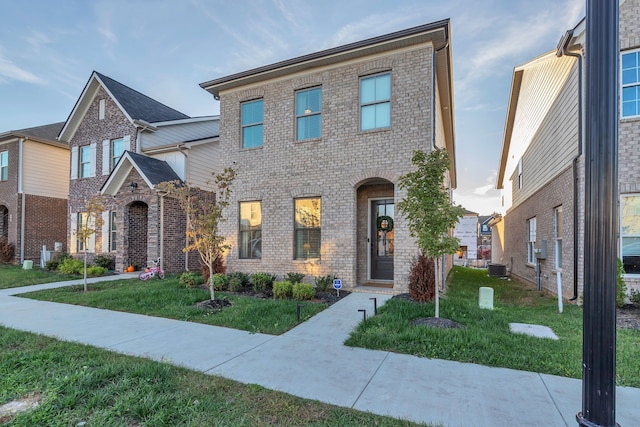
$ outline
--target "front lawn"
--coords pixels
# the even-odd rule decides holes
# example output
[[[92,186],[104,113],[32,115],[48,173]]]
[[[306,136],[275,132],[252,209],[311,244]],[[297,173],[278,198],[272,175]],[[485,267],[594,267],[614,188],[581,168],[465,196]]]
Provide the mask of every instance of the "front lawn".
[[[425,357],[451,360],[537,372],[576,378],[582,378],[582,309],[575,305],[564,304],[564,313],[558,313],[557,299],[515,282],[488,277],[487,271],[458,267],[454,267],[449,279],[446,295],[440,302],[440,317],[449,319],[464,325],[464,329],[442,329],[410,325],[410,321],[417,318],[434,316],[434,304],[391,299],[379,311],[379,315],[368,319],[355,330],[347,341],[347,345],[415,355]],[[619,329],[617,337],[617,381],[619,385],[640,387],[640,330]],[[508,326],[512,322],[549,326],[560,339],[556,341],[511,333]],[[478,307],[478,290],[482,285],[494,288],[494,310],[483,310]]]
[[[55,272],[44,270],[34,266],[32,269],[24,270],[22,266],[10,264],[0,264],[0,289],[4,289],[45,283],[54,282],[77,279],[80,277],[78,276],[66,275],[59,272]]]
[[[158,362],[122,355],[91,347],[0,327],[0,405],[25,397],[40,401],[36,408],[13,416],[0,414],[0,424],[25,427],[30,426],[298,426],[413,426],[418,424],[380,416],[300,398],[254,385],[247,385]]]
[[[210,298],[209,290],[197,288],[188,289],[181,285],[177,276],[170,275],[164,281],[156,278],[144,282],[136,279],[126,279],[100,283],[89,284],[88,292],[84,292],[81,285],[27,293],[20,296],[46,301],[51,301],[175,319],[220,326],[260,333],[279,335],[298,325],[297,310],[298,301],[269,299],[241,296],[230,293],[216,292],[216,298],[228,298],[233,305],[220,311],[212,311],[193,307],[194,304]],[[301,309],[301,322],[325,309],[327,304],[307,302]]]

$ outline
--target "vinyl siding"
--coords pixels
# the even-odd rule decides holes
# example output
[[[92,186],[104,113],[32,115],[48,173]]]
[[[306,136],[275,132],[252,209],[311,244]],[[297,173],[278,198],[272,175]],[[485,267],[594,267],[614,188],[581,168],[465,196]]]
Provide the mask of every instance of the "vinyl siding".
[[[208,120],[164,125],[158,126],[158,131],[150,133],[146,132],[141,135],[141,147],[143,152],[157,148],[191,141],[195,141],[207,138],[211,138],[219,135],[219,121],[217,117]]]
[[[188,151],[188,158],[187,162],[189,170],[189,181],[194,185],[203,188],[207,188],[207,181],[213,181],[213,173],[219,173],[223,167],[231,166],[231,164],[222,165],[220,159],[220,154],[219,143],[209,143],[195,146]]]
[[[69,150],[31,141],[27,141],[24,145],[24,164],[23,187],[25,193],[27,194],[51,197],[63,199],[67,199],[69,192],[69,176],[70,154]]]

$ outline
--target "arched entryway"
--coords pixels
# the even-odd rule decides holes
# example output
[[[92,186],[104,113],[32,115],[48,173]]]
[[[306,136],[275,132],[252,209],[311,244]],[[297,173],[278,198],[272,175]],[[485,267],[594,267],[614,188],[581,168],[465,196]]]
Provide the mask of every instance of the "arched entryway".
[[[139,268],[145,268],[147,264],[148,220],[148,204],[139,201],[131,203],[126,209],[125,221],[125,246],[126,250],[124,262],[135,266]]]
[[[0,238],[3,238],[8,239],[9,225],[9,212],[7,207],[3,205],[0,205]]]
[[[360,183],[357,189],[357,216],[358,256],[357,280],[359,285],[371,284],[393,286],[395,245],[394,236],[395,203],[394,196],[394,183],[382,178],[370,178]]]

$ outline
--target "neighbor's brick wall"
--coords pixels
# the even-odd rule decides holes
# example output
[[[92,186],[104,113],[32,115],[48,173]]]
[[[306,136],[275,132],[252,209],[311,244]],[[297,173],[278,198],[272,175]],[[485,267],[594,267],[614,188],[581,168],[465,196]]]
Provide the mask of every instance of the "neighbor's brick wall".
[[[25,195],[25,238],[24,255],[25,259],[32,260],[35,265],[39,265],[41,257],[42,246],[46,245],[48,250],[54,250],[54,246],[55,242],[63,242],[63,251],[67,250],[66,246],[67,226],[67,200],[55,198],[30,195]]]
[[[410,170],[412,152],[417,149],[428,150],[431,142],[432,68],[432,49],[430,45],[412,51],[392,52],[385,55],[335,67],[314,70],[285,79],[257,85],[249,89],[221,93],[221,155],[228,165],[235,161],[238,166],[238,176],[234,184],[233,198],[226,214],[228,220],[221,228],[233,248],[226,259],[229,270],[250,272],[265,271],[282,275],[290,271],[298,271],[312,276],[335,274],[343,279],[345,287],[354,287],[365,274],[358,253],[362,230],[358,230],[357,188],[371,178],[383,178],[396,185],[398,177]],[[390,70],[392,81],[391,128],[365,132],[359,131],[359,77]],[[293,261],[293,198],[319,196],[322,200],[322,238],[321,261]],[[237,250],[238,228],[238,202],[244,200],[262,200],[262,260],[239,260]],[[322,138],[296,143],[294,109],[295,90],[322,85]],[[264,98],[264,147],[241,150],[240,102]],[[414,240],[410,236],[403,218],[396,214],[395,290],[405,289],[411,260],[417,252]],[[397,203],[405,194],[395,187],[394,194]]]
[[[20,198],[17,193],[17,168],[19,156],[19,143],[16,141],[0,145],[0,152],[4,151],[8,151],[8,181],[0,181],[0,206],[5,206],[8,211],[9,217],[7,234],[9,242],[14,244],[15,252],[16,261],[19,262],[19,258],[20,232],[19,233],[20,221],[19,208]]]
[[[536,247],[540,247],[542,240],[547,240],[547,256],[545,260],[541,260],[541,286],[555,294],[557,290],[555,260],[554,219],[554,208],[561,205],[563,209],[562,282],[563,296],[569,298],[573,296],[573,229],[574,225],[573,206],[573,175],[572,168],[568,168],[551,181],[547,185],[516,207],[509,211],[504,218],[505,228],[509,230],[505,235],[505,258],[504,263],[511,267],[511,271],[513,275],[535,284],[537,283],[534,266],[527,263],[527,220],[536,216],[537,231],[536,236]]]

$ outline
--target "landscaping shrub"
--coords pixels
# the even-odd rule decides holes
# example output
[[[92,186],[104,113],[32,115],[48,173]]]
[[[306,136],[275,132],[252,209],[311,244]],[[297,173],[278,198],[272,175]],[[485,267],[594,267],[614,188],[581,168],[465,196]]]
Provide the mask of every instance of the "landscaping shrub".
[[[65,274],[77,274],[75,275],[83,274],[84,264],[82,260],[70,257],[63,260],[60,264],[58,268],[59,271]]]
[[[7,238],[1,236],[0,241],[0,263],[8,263],[12,261],[14,257],[15,252],[13,244],[9,242]]]
[[[87,276],[92,277],[96,277],[104,275],[106,273],[107,269],[101,266],[95,265],[90,265],[92,266],[87,266]]]
[[[325,276],[319,276],[315,278],[315,285],[317,290],[321,292],[327,291],[333,284],[333,280],[337,278],[333,275],[327,275]]]
[[[293,284],[297,283],[301,283],[305,276],[306,275],[302,273],[290,272],[286,274],[287,278],[287,281],[291,282]]]
[[[51,260],[46,262],[45,264],[45,268],[50,271],[53,271],[58,270],[59,265],[64,261],[64,260],[72,258],[67,252],[59,252],[54,254]]]
[[[623,275],[625,274],[624,267],[622,260],[619,257],[617,260],[617,285],[616,304],[619,308],[624,306],[627,295],[627,287]]]
[[[275,282],[273,286],[273,290],[274,298],[279,299],[288,299],[292,297],[293,284],[287,280],[282,282]]]
[[[409,291],[411,298],[415,300],[415,301],[426,302],[432,301],[435,297],[435,268],[433,259],[427,258],[421,254],[413,260],[409,278]]]
[[[229,277],[228,287],[230,292],[238,292],[249,283],[249,277],[246,273],[238,272],[233,272],[228,275]]]
[[[256,293],[263,293],[271,289],[275,280],[275,276],[267,273],[255,273],[250,276],[250,281],[252,285],[253,291]]]
[[[315,293],[315,289],[313,285],[304,283],[297,283],[292,285],[292,290],[293,298],[297,300],[308,300],[314,297]]]
[[[98,266],[102,267],[107,270],[114,270],[115,268],[115,257],[107,254],[99,254],[94,257],[94,264]]]
[[[213,282],[213,286],[215,291],[221,291],[226,290],[229,284],[229,276],[223,273],[215,273],[212,278]],[[207,285],[208,287],[208,282]]]
[[[201,279],[202,279],[200,275],[194,272],[185,272],[181,274],[179,279],[179,283],[183,285],[187,288],[194,288],[201,284]]]
[[[635,305],[638,306],[640,306],[640,292],[633,290],[631,290],[630,297],[631,302]]]

